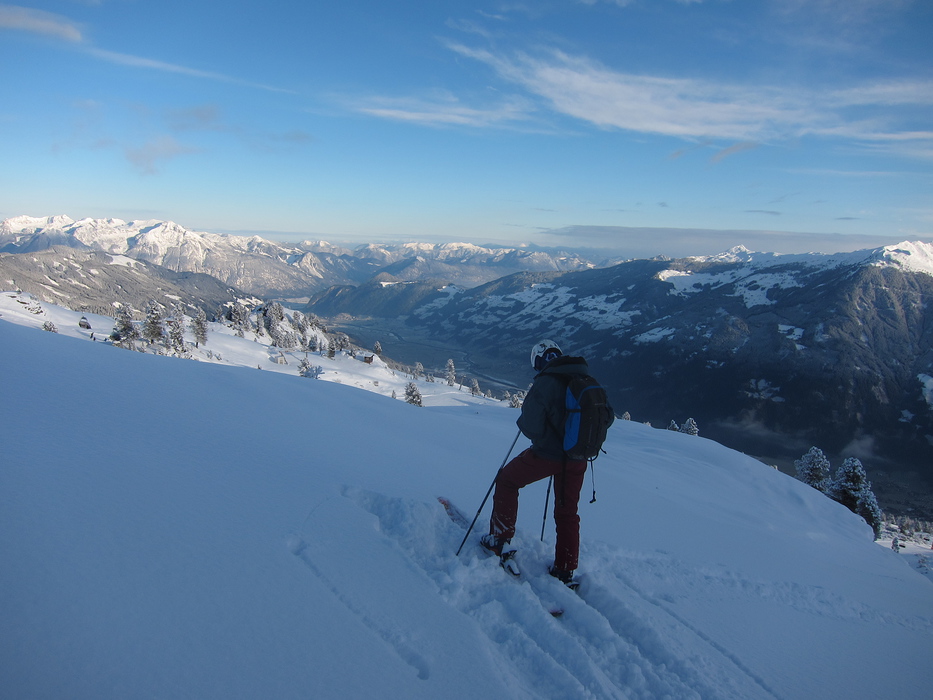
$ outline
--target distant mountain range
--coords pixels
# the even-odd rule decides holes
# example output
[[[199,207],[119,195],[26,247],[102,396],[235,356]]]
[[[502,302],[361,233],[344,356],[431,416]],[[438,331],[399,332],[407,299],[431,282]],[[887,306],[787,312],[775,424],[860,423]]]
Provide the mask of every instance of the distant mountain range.
[[[291,247],[257,237],[247,237],[191,231],[173,222],[151,220],[126,222],[119,219],[84,219],[76,221],[66,216],[37,217],[20,216],[0,222],[0,252],[14,253],[35,252],[58,246],[119,254],[165,267],[172,271],[208,274],[228,285],[263,298],[301,298],[334,285],[360,284],[378,275],[385,281],[407,281],[435,278],[467,287],[475,286],[518,271],[568,271],[594,268],[593,263],[573,253],[515,248],[489,248],[463,243],[437,244],[363,245],[351,250],[323,242],[306,241]]]
[[[314,297],[307,309],[319,315],[381,316],[405,314],[404,323],[440,339],[455,340],[468,353],[485,356],[501,375],[522,386],[529,380],[524,350],[543,337],[553,338],[569,352],[589,358],[594,373],[609,386],[615,408],[663,428],[672,420],[697,419],[705,435],[756,455],[789,461],[815,444],[832,454],[849,453],[891,470],[911,470],[930,478],[933,452],[933,244],[905,243],[896,246],[836,255],[781,255],[753,253],[740,247],[719,256],[666,260],[635,260],[604,269],[565,273],[520,273],[469,290],[429,283],[387,284],[376,281],[361,286],[333,288]]]

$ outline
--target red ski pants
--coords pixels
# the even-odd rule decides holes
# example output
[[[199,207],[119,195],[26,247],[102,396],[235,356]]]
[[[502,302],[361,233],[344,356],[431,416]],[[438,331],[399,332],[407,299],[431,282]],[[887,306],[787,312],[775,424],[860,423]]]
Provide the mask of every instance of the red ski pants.
[[[574,461],[552,460],[539,457],[529,447],[503,467],[497,476],[489,531],[495,536],[509,540],[515,535],[515,525],[517,517],[519,489],[529,484],[548,477],[554,476],[554,516],[556,527],[555,568],[571,572],[577,568],[579,552],[579,526],[578,503],[588,463],[584,460]]]

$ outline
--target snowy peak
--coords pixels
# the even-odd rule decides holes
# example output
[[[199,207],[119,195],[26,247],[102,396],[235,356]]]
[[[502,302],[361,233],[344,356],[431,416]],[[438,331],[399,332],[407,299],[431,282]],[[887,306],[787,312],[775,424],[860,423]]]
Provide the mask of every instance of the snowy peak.
[[[913,242],[905,241],[896,245],[888,246],[878,249],[873,264],[877,266],[894,266],[906,271],[924,273],[933,276],[933,244],[921,242]]]
[[[719,254],[708,256],[695,256],[670,261],[673,271],[670,276],[682,273],[693,266],[722,265],[733,265],[749,268],[764,268],[796,265],[813,269],[835,269],[841,267],[895,267],[904,271],[923,273],[933,275],[933,244],[917,241],[905,241],[898,244],[872,249],[864,249],[851,252],[830,254],[813,253],[797,254],[783,254],[752,251],[743,246],[738,246]]]
[[[687,260],[708,263],[724,262],[729,263],[744,263],[751,262],[757,254],[742,245],[738,245],[725,252],[709,256],[692,256],[687,258]]]
[[[24,215],[11,218],[0,223],[0,233],[15,234],[32,234],[51,229],[52,230],[61,231],[75,223],[70,217],[64,216],[32,217]]]

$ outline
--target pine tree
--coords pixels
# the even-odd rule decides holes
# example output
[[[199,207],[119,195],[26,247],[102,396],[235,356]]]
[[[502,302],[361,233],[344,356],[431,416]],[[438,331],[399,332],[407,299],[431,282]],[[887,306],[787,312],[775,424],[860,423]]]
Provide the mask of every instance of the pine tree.
[[[242,301],[238,300],[234,303],[231,315],[231,321],[238,337],[243,337],[249,325],[249,319],[250,313],[248,308],[244,305]]]
[[[830,464],[821,449],[814,446],[800,459],[795,461],[796,475],[799,480],[824,493],[828,491],[831,483]]]
[[[676,424],[676,422],[672,420],[667,429],[670,431],[678,432],[680,431],[680,427]]]
[[[478,380],[475,378],[473,378],[471,384],[471,395],[475,396],[477,395],[481,395],[481,391]]]
[[[279,302],[272,302],[264,306],[263,312],[266,328],[270,330],[285,319],[285,314],[284,309]]]
[[[168,319],[168,336],[173,353],[182,357],[188,355],[188,349],[184,337],[184,317],[180,308],[176,306],[173,310],[172,316]]]
[[[133,321],[132,313],[129,307],[125,305],[121,305],[115,318],[115,324],[110,336],[110,338],[114,345],[128,349],[135,349],[135,340],[139,339],[140,335],[139,331]]]
[[[424,365],[420,362],[416,362],[413,372],[414,378],[421,378],[424,374]]]
[[[325,372],[322,367],[313,365],[307,357],[305,357],[299,362],[298,369],[299,376],[317,379]]]
[[[405,399],[407,403],[418,406],[422,406],[422,397],[417,387],[413,382],[409,382],[406,387],[405,394]]]
[[[54,333],[58,333],[58,329],[53,322],[46,320],[42,326],[42,330]]]
[[[693,436],[699,436],[699,429],[696,422],[693,418],[688,418],[686,422],[680,427],[680,432]]]
[[[378,356],[381,356],[383,352],[383,349],[380,342],[376,341],[374,344],[373,349],[374,354]]]
[[[163,319],[162,308],[160,304],[154,300],[150,300],[147,305],[146,314],[146,318],[143,324],[142,337],[150,344],[163,340],[165,336],[165,331],[163,325]]]
[[[191,322],[191,330],[195,339],[196,347],[207,343],[208,331],[208,324],[206,314],[203,309],[199,308],[195,316]]]
[[[512,395],[509,404],[510,408],[521,408],[525,397],[525,393],[520,391]]]
[[[880,535],[883,518],[865,471],[861,463],[857,458],[848,457],[837,471],[828,495],[855,513],[863,517],[872,528],[876,538]]]
[[[446,366],[446,382],[448,386],[452,387],[456,382],[456,372],[454,363],[453,359],[448,359]]]
[[[291,324],[300,335],[305,335],[309,326],[307,319],[301,311],[294,311],[291,318]]]

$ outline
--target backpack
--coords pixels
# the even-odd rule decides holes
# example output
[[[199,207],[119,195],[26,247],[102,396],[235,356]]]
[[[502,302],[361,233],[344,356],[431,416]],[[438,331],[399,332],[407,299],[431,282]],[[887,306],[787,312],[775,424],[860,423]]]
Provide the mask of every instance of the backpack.
[[[614,418],[605,390],[593,376],[572,373],[568,378],[566,391],[563,450],[569,460],[591,460],[597,457],[606,438],[608,428]]]

